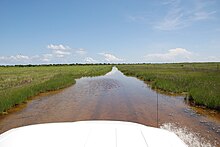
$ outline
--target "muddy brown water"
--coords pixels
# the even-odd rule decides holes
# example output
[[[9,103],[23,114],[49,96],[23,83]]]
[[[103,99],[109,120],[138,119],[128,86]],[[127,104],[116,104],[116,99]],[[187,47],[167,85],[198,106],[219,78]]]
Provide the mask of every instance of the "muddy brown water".
[[[141,81],[133,77],[128,77],[126,76],[115,68],[113,70],[104,76],[94,77],[87,77],[76,80],[76,84],[59,92],[57,92],[39,96],[30,101],[20,109],[3,116],[0,116],[0,134],[12,128],[33,124],[55,122],[63,122],[87,120],[118,120],[135,122],[150,126],[157,127],[157,93],[158,95],[158,118],[159,126],[163,126],[167,124],[170,124],[187,131],[187,132],[191,132],[200,138],[203,142],[207,142],[214,146],[220,146],[220,113],[213,111],[209,111],[189,106],[186,103],[183,96],[170,96],[158,93],[148,87],[148,85]]]

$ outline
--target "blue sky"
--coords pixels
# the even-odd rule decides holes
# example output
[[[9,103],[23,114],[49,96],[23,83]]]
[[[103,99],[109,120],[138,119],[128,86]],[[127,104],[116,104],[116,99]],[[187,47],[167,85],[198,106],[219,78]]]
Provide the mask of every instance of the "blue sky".
[[[0,0],[0,64],[36,64],[59,63],[97,63],[101,62],[118,63],[124,62],[128,63],[145,62],[149,63],[162,62],[215,62],[220,61],[220,0],[34,0]]]

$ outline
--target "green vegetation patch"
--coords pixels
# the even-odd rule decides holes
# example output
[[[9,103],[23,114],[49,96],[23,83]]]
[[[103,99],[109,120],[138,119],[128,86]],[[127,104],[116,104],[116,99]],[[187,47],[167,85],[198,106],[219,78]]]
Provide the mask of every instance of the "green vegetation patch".
[[[117,66],[124,74],[137,77],[149,83],[153,89],[160,89],[167,92],[174,93],[187,93],[187,96],[193,100],[195,104],[199,105],[203,105],[209,108],[220,110],[220,71],[219,66],[220,68],[220,63],[180,63],[176,64],[148,64],[126,65],[119,65]]]
[[[112,67],[111,65],[74,65],[70,66],[47,66],[25,67],[0,67],[0,113],[1,113],[16,105],[25,102],[29,98],[37,95],[44,92],[61,89],[69,86],[75,83],[75,79],[80,78],[84,76],[95,76],[102,75],[110,71]]]

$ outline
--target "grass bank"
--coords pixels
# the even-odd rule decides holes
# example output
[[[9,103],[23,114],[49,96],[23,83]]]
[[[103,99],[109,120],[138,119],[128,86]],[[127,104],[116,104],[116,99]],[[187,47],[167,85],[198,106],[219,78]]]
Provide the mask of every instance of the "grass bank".
[[[112,66],[110,65],[73,65],[71,66],[48,66],[26,67],[0,67],[0,113],[7,111],[10,108],[16,105],[20,104],[24,102],[29,98],[37,95],[40,93],[61,89],[69,86],[75,83],[75,79],[85,76],[95,76],[102,75],[110,71]]]
[[[125,75],[134,76],[145,81],[149,83],[150,86],[154,89],[160,89],[166,92],[173,93],[186,93],[189,98],[196,104],[205,106],[209,108],[220,110],[220,63],[180,63],[176,64],[148,64],[126,65],[117,65],[118,69],[122,71]]]

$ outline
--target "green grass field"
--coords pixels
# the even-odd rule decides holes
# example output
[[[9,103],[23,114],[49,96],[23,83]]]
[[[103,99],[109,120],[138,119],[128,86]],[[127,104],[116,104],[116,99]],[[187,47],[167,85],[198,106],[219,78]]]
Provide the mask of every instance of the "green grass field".
[[[47,66],[25,67],[0,67],[0,113],[7,111],[10,108],[18,104],[25,102],[29,98],[37,95],[41,93],[49,91],[56,90],[67,87],[75,83],[75,79],[85,76],[95,76],[102,75],[110,71],[112,67],[111,65],[74,65],[72,66]]]
[[[199,105],[203,105],[209,108],[220,110],[220,63],[179,63],[177,64],[148,64],[126,65],[117,65],[118,69],[122,71],[125,75],[134,76],[149,83],[150,86],[154,89],[159,89],[171,93],[183,93],[187,95],[187,97],[191,99],[195,104]]]

